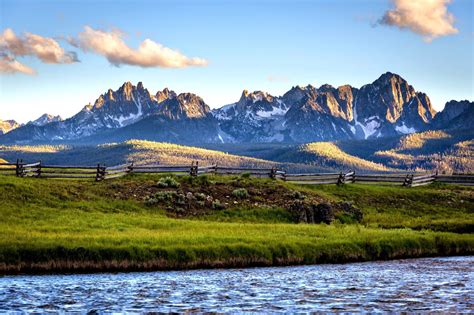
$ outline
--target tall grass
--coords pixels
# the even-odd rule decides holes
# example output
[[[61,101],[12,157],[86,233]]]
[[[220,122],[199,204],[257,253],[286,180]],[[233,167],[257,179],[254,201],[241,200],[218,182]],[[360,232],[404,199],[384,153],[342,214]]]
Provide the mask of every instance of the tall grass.
[[[157,177],[134,177],[113,182],[81,182],[57,180],[19,179],[12,177],[3,177],[0,181],[0,273],[30,272],[171,269],[180,268],[258,266],[343,262],[441,255],[474,254],[474,236],[470,234],[457,234],[425,230],[419,231],[404,228],[384,229],[374,225],[316,225],[280,223],[286,221],[283,213],[281,220],[270,223],[251,223],[229,215],[227,220],[213,218],[196,220],[171,219],[165,216],[163,211],[148,207],[138,200],[114,198],[110,191],[129,180],[146,181],[155,181]],[[331,198],[341,198],[342,194],[323,187],[313,192]],[[260,216],[245,209],[233,209],[237,211],[243,211],[242,216]],[[352,195],[363,199],[363,194],[356,188]],[[271,218],[277,217],[275,213],[267,214]],[[375,220],[375,216],[366,222]]]

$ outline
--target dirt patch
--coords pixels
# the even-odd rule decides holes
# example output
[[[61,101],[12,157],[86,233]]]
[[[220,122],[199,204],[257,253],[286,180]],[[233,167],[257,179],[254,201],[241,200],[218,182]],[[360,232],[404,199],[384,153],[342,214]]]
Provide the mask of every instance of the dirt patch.
[[[304,193],[290,189],[276,181],[268,180],[258,180],[238,177],[222,181],[211,177],[179,178],[164,177],[158,180],[148,181],[133,181],[110,183],[109,192],[113,197],[121,199],[133,199],[143,202],[149,206],[165,209],[168,216],[180,218],[206,215],[218,210],[237,208],[249,208],[276,207],[285,209],[292,213],[295,222],[320,223],[320,222],[331,223],[342,212],[349,214],[355,213],[355,218],[362,218],[360,211],[351,206],[342,203],[332,204],[316,194]]]

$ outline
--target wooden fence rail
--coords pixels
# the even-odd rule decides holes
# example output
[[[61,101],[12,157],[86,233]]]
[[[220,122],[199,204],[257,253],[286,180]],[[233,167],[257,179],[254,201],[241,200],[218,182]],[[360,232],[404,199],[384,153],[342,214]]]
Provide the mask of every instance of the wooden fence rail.
[[[408,187],[414,187],[426,185],[436,182],[442,183],[474,186],[474,174],[455,174],[449,175],[433,173],[404,173],[370,174],[359,174],[354,171],[334,173],[288,173],[283,170],[274,168],[228,167],[215,164],[202,166],[193,161],[190,165],[136,165],[132,163],[110,166],[99,164],[95,166],[65,165],[52,165],[44,164],[40,161],[32,163],[25,163],[21,160],[17,160],[16,163],[0,163],[0,175],[15,175],[19,177],[52,178],[75,179],[92,179],[98,181],[121,177],[131,173],[167,173],[179,176],[185,175],[196,176],[207,174],[236,175],[245,174],[252,177],[269,178],[286,181],[290,183],[307,185],[334,184],[341,185],[351,183],[357,183],[387,185],[400,185]]]

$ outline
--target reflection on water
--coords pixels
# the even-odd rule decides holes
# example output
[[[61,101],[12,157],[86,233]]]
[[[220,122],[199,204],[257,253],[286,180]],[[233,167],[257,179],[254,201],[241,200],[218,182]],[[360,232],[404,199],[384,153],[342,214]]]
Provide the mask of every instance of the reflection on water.
[[[243,269],[103,274],[16,276],[0,277],[0,311],[16,310],[35,312],[65,311],[148,312],[193,311],[197,312],[282,311],[444,311],[470,312],[474,310],[474,286],[473,281],[474,257],[450,257],[347,264]]]

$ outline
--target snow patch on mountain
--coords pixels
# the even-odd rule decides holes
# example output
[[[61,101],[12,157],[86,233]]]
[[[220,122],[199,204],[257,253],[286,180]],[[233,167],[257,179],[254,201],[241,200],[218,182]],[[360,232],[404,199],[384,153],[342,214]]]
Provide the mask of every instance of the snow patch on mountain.
[[[403,122],[401,126],[395,126],[395,130],[400,133],[404,134],[408,134],[415,133],[416,131],[416,129],[412,127],[410,128],[405,125],[405,122]]]

